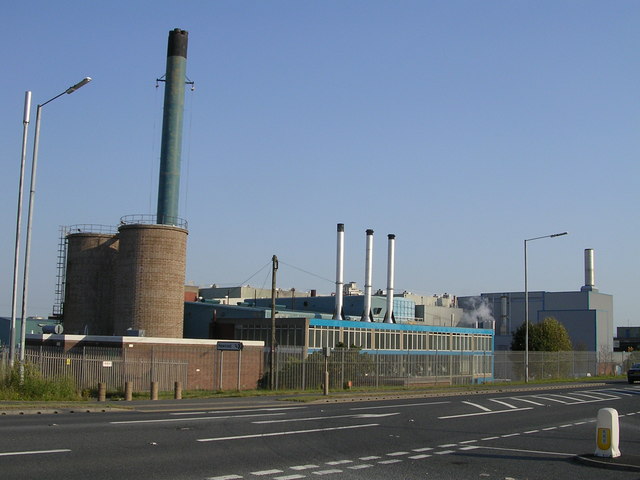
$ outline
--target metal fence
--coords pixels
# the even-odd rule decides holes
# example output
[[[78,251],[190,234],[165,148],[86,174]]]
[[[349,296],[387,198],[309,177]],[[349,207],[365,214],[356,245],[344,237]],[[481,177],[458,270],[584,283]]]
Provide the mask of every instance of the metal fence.
[[[424,355],[403,353],[399,354],[363,353],[356,349],[342,348],[334,348],[326,361],[330,388],[402,386],[401,387],[444,384],[452,385],[488,382],[492,375],[492,356],[490,352],[470,355]],[[278,389],[313,390],[320,389],[324,381],[325,359],[320,351],[305,356],[304,349],[293,347],[279,347],[275,354],[275,384]],[[265,364],[270,353],[266,352]]]
[[[577,378],[601,375],[620,375],[626,372],[631,360],[630,354],[626,352],[609,352],[605,353],[576,351],[562,352],[535,352],[529,352],[529,380],[539,380],[565,378]],[[494,381],[525,381],[525,351],[495,351],[494,356]]]
[[[524,381],[525,361],[525,352],[503,351],[469,355],[425,354],[388,354],[362,353],[357,350],[335,348],[326,360],[330,389],[356,387],[375,387],[396,386],[405,387],[435,385],[458,385],[508,381]],[[572,351],[568,352],[529,352],[529,379],[535,380],[588,377],[599,375],[623,375],[633,360],[627,352],[611,352],[605,353]],[[324,381],[325,359],[320,351],[306,356],[301,348],[279,347],[275,355],[275,379],[276,389],[315,390],[321,389]],[[269,352],[265,352],[265,362],[268,366]]]
[[[132,382],[134,391],[147,391],[152,381],[158,382],[159,390],[172,391],[175,381],[181,381],[185,388],[222,389],[222,358],[205,356],[204,352],[193,351],[190,356],[178,355],[168,348],[157,348],[143,355],[132,355],[125,350],[99,347],[82,347],[65,353],[54,347],[27,347],[25,353],[26,361],[36,367],[45,378],[72,377],[79,389],[96,388],[98,382],[106,382],[108,390],[121,390],[126,382]],[[434,385],[456,385],[491,382],[524,380],[525,352],[502,351],[465,355],[427,354],[404,353],[400,354],[363,353],[356,349],[334,348],[325,362],[329,373],[329,388],[336,389],[355,387],[408,387]],[[529,379],[536,380],[624,374],[631,363],[640,361],[640,354],[621,352],[529,352]],[[278,347],[274,355],[276,389],[320,390],[324,381],[325,359],[321,352],[306,354],[302,347]],[[201,379],[188,378],[189,366],[196,367],[210,363],[213,367]],[[8,365],[8,350],[0,350],[0,376],[7,372]],[[270,352],[265,351],[264,365],[269,365]]]
[[[155,358],[153,354],[144,357],[128,358],[125,350],[97,347],[83,347],[75,351],[62,352],[58,347],[27,347],[25,351],[25,362],[36,367],[43,377],[49,379],[71,377],[75,382],[76,386],[79,390],[96,388],[99,382],[104,382],[109,390],[123,390],[126,382],[132,382],[133,391],[147,391],[152,381],[158,382],[158,388],[162,391],[172,390],[176,381],[182,382],[183,386],[187,384],[188,361],[169,360],[163,357]],[[4,351],[0,355],[0,361],[6,370],[8,363],[8,352]]]

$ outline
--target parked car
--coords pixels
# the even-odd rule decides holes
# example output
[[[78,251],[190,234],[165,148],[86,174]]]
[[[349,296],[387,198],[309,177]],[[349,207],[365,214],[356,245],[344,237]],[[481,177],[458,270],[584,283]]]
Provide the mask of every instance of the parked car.
[[[640,363],[635,363],[628,369],[627,374],[628,383],[631,384],[635,382],[636,381],[640,381]]]

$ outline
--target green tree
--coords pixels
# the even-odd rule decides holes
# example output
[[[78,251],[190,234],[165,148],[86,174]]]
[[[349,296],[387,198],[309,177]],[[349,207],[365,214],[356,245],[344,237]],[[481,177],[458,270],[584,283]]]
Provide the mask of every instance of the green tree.
[[[553,317],[546,317],[543,321],[537,324],[529,324],[529,351],[540,351],[544,352],[569,351],[573,350],[572,344],[567,331],[565,327]],[[512,340],[511,349],[521,351],[525,349],[526,325],[523,323],[515,332]]]

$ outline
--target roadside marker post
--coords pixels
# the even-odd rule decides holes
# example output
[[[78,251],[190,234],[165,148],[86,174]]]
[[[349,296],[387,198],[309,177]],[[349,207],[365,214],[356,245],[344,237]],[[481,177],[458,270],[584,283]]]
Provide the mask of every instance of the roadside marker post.
[[[596,447],[595,456],[613,458],[621,456],[619,448],[619,419],[617,410],[610,408],[603,408],[598,411],[596,433]]]

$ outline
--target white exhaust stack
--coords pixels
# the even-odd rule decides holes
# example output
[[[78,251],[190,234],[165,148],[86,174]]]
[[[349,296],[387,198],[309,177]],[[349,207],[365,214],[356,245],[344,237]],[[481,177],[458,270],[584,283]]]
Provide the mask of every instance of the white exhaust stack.
[[[384,323],[396,323],[393,314],[394,281],[394,271],[395,241],[395,234],[388,234],[388,268],[387,279],[388,277],[387,286],[387,309],[384,320]]]
[[[598,291],[595,287],[595,278],[594,255],[594,250],[590,248],[584,250],[585,285],[581,289],[581,291]]]
[[[344,319],[343,312],[343,302],[344,280],[344,224],[340,223],[337,226],[337,252],[336,275],[335,307],[333,319],[340,320]]]
[[[372,286],[372,263],[373,241],[373,235],[374,231],[371,229],[366,229],[366,255],[365,278],[364,301],[364,307],[361,319],[361,321],[366,321],[368,322],[373,321],[373,316],[371,310]]]

